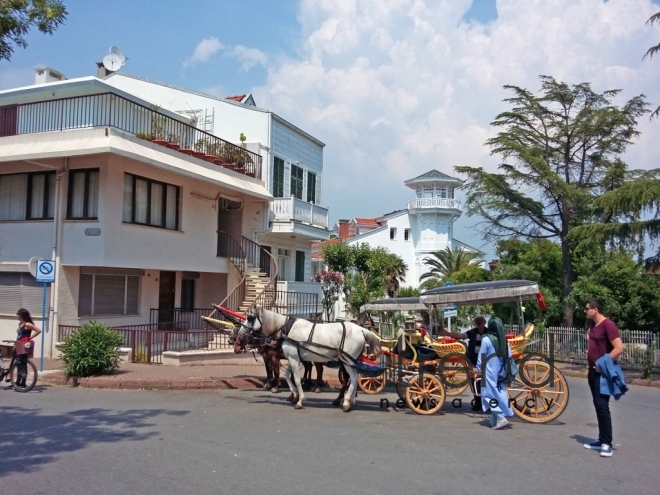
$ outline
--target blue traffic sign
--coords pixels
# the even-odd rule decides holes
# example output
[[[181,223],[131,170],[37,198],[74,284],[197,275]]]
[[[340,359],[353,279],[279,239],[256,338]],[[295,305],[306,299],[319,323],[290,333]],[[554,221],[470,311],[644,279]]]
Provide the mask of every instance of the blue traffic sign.
[[[53,283],[55,279],[55,263],[52,261],[43,260],[37,262],[37,267],[35,280],[39,283]]]

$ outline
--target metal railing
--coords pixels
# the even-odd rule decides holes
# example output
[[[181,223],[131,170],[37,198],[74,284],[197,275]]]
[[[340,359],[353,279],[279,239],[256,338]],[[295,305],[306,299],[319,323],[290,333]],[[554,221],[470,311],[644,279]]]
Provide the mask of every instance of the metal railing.
[[[162,353],[169,351],[231,349],[226,336],[211,330],[187,330],[187,322],[179,322],[126,326],[110,327],[121,335],[124,340],[123,347],[130,348],[130,360],[135,363],[156,364],[162,364]],[[58,331],[58,338],[60,342],[78,330],[79,326],[60,325]]]
[[[248,265],[259,268],[261,272],[268,276],[269,281],[255,300],[250,306],[250,308],[257,306],[267,309],[271,309],[276,302],[278,269],[277,262],[271,253],[258,244],[243,236],[242,239],[242,245]]]
[[[219,306],[225,307],[233,311],[238,311],[246,296],[247,292],[246,284],[247,268],[248,261],[242,246],[231,234],[222,231],[218,231],[218,245],[217,256],[222,257],[226,257],[236,268],[241,276],[241,280],[227,296],[220,302]],[[214,310],[215,318],[224,319],[223,315],[217,315]]]
[[[99,94],[66,98],[0,107],[4,136],[100,127],[112,127],[152,142],[251,177],[262,179],[262,156],[197,128],[189,124],[158,112],[158,107],[146,107],[123,97],[112,93]]]

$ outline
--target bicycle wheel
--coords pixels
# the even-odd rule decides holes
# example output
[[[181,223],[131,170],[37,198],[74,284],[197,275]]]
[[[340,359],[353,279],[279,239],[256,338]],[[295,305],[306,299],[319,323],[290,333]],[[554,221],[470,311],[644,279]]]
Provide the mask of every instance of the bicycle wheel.
[[[25,393],[33,389],[36,384],[38,377],[37,367],[32,361],[28,359],[26,365],[27,373],[23,376],[19,376],[18,364],[16,362],[10,371],[10,381],[15,391]],[[19,378],[21,379],[19,385]]]

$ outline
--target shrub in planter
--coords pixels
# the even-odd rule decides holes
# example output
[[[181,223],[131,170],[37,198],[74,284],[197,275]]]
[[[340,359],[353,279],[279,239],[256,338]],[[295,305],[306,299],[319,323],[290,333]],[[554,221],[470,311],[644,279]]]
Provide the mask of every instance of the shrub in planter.
[[[91,322],[84,325],[76,332],[65,339],[61,348],[61,358],[63,362],[66,376],[75,378],[92,376],[111,373],[119,367],[120,353],[119,349],[123,342],[123,338],[119,333],[102,323]]]

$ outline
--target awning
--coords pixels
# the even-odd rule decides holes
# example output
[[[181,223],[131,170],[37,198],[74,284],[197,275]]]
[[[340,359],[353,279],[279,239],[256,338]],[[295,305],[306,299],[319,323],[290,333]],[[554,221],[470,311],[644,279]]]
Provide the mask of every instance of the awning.
[[[363,305],[360,309],[361,312],[370,311],[414,311],[429,310],[429,307],[422,303],[419,297],[406,297],[402,298],[388,298],[372,301]]]

